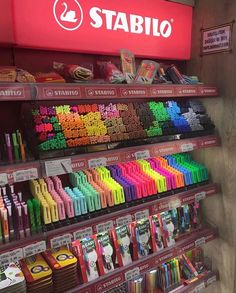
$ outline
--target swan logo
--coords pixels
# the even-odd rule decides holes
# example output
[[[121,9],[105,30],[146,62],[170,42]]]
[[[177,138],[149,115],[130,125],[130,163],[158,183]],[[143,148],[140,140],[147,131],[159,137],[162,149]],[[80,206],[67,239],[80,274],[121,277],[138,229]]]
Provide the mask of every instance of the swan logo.
[[[54,3],[53,10],[54,16],[58,24],[64,29],[69,31],[73,31],[79,28],[81,25],[83,21],[83,12],[82,8],[80,4],[77,0],[56,0]]]

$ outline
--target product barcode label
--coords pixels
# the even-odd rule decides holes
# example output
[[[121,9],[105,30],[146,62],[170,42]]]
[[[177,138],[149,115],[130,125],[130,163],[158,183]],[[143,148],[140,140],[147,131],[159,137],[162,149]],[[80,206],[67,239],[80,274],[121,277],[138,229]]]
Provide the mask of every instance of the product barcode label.
[[[139,276],[140,276],[140,271],[139,267],[137,267],[133,269],[126,272],[125,275],[125,280],[128,281],[133,279]]]
[[[203,245],[207,242],[206,241],[205,237],[202,237],[198,239],[195,241],[195,247],[198,247]]]
[[[42,241],[35,243],[27,246],[23,248],[23,254],[25,258],[28,257],[35,255],[39,253],[41,253],[45,251],[46,251],[46,243],[45,241]]]
[[[88,164],[89,168],[95,168],[103,166],[106,166],[107,164],[107,158],[103,157],[99,158],[97,158],[88,160]]]
[[[111,220],[112,221],[108,221],[104,223],[99,223],[101,224],[96,225],[96,229],[97,233],[100,233],[111,230],[112,228],[113,230],[114,224],[113,226],[113,221]]]
[[[202,192],[195,194],[195,201],[198,202],[206,198],[206,192],[202,191],[204,192]]]
[[[1,173],[0,176],[0,186],[3,186],[7,184],[8,182],[7,174],[5,173]]]
[[[13,172],[13,178],[15,183],[17,182],[21,182],[29,180],[36,179],[38,178],[38,169],[36,168],[30,168],[32,169],[22,170],[21,170]]]
[[[117,227],[129,224],[132,222],[132,217],[131,215],[127,215],[116,219],[116,225]]]
[[[141,220],[145,218],[148,218],[149,216],[149,211],[150,210],[146,209],[135,213],[135,219],[136,221]]]
[[[185,143],[187,144],[182,144],[181,147],[180,146],[182,152],[187,152],[195,150],[194,149],[194,145],[191,143]]]
[[[72,165],[71,160],[69,157],[68,159],[64,159],[48,161],[45,162],[45,170],[46,174],[48,177],[51,176],[64,175],[62,174],[72,173]]]
[[[20,249],[17,249],[4,253],[0,255],[0,264],[1,266],[8,265],[8,264],[17,262],[22,259],[23,259],[23,252],[22,248],[18,248]]]
[[[211,277],[207,280],[206,284],[207,282],[207,286],[208,286],[217,281],[217,279],[216,275],[215,275]]]
[[[205,290],[205,283],[203,282],[201,283],[195,287],[194,292],[195,293],[199,293],[203,291],[204,288]]]
[[[169,210],[177,208],[181,206],[181,200],[179,199],[173,199],[175,200],[171,200],[168,204]]]
[[[65,234],[61,236],[55,237],[50,240],[51,248],[59,248],[59,247],[67,245],[71,243],[72,241],[72,235],[70,234]]]
[[[135,153],[134,155],[136,160],[143,159],[148,159],[150,158],[150,154],[149,150],[145,150],[143,151],[139,151],[135,152]]]
[[[93,233],[92,227],[87,227],[89,228],[82,229],[74,232],[73,234],[74,240],[80,240],[84,238],[92,235]]]

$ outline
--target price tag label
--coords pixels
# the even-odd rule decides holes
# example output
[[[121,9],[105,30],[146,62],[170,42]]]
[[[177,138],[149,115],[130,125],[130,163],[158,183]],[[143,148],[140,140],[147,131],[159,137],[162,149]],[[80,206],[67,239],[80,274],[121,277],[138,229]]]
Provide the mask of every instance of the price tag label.
[[[30,168],[32,169],[22,170],[21,170],[13,172],[13,179],[15,183],[17,182],[21,182],[33,179],[37,179],[39,177],[38,174],[38,169],[36,168]]]
[[[187,152],[195,150],[194,149],[194,145],[191,143],[185,143],[187,144],[182,144],[180,148],[182,152]]]
[[[131,215],[127,215],[116,219],[116,226],[118,227],[124,225],[130,224],[132,221],[132,217]]]
[[[181,200],[179,199],[173,199],[175,200],[171,200],[168,204],[169,210],[177,208],[181,206]]]
[[[213,283],[217,281],[217,279],[216,275],[215,275],[211,277],[207,280],[206,284],[207,282],[207,286],[209,286]]]
[[[207,242],[206,241],[205,237],[202,237],[198,239],[195,241],[195,247],[198,247],[203,245]]]
[[[34,243],[23,248],[23,254],[25,258],[28,257],[32,256],[33,255],[37,255],[35,254],[41,253],[45,251],[46,251],[46,242],[44,241],[39,241],[41,242]]]
[[[198,293],[202,292],[205,288],[205,283],[203,282],[201,283],[195,287],[194,292],[194,293]]]
[[[106,166],[107,164],[107,158],[103,157],[99,158],[97,158],[88,160],[88,164],[89,168],[95,168],[103,166]]]
[[[55,237],[50,240],[51,248],[58,248],[62,246],[64,246],[70,244],[72,241],[72,235],[70,234],[65,234],[57,237]]]
[[[149,211],[150,210],[146,209],[135,213],[135,219],[136,221],[141,220],[145,218],[148,218],[149,216]]]
[[[111,230],[112,228],[113,230],[114,224],[113,226],[113,221],[111,220],[112,221],[108,221],[104,223],[99,223],[101,224],[96,225],[96,229],[97,233],[100,233]]]
[[[143,159],[148,159],[150,158],[150,154],[149,150],[143,150],[145,151],[141,151],[135,152],[135,153],[134,155],[136,160]]]
[[[206,192],[202,191],[204,192],[202,192],[195,194],[195,200],[196,202],[200,202],[202,200],[206,198]]]
[[[137,267],[133,269],[126,272],[125,275],[125,280],[128,281],[133,279],[139,276],[140,276],[140,271],[139,267]]]
[[[8,184],[8,180],[7,175],[6,173],[1,173],[0,176],[0,186],[4,186],[4,185]]]
[[[84,238],[92,235],[93,233],[92,227],[87,227],[89,228],[82,229],[74,232],[73,234],[74,240],[80,240]]]
[[[0,255],[0,262],[1,266],[7,265],[13,262],[13,263],[17,262],[22,259],[23,259],[23,252],[22,248],[18,248],[20,249],[17,249],[4,253]]]
[[[72,165],[71,160],[69,157],[68,159],[64,159],[48,161],[45,162],[45,168],[46,174],[48,177],[51,176],[64,175],[62,174],[72,173]]]

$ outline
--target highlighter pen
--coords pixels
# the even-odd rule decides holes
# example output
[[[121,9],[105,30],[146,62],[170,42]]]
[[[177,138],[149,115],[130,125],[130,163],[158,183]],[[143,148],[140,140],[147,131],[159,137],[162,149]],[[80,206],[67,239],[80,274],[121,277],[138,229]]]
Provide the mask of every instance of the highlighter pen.
[[[20,160],[19,145],[17,139],[16,133],[12,133],[12,137],[13,145],[15,160],[18,161]]]
[[[21,132],[18,130],[16,131],[19,145],[21,156],[22,161],[25,161],[26,157],[25,156],[25,149],[22,139]]]
[[[13,157],[12,146],[10,136],[10,134],[6,133],[5,134],[5,140],[7,148],[8,160],[11,162],[13,162]]]

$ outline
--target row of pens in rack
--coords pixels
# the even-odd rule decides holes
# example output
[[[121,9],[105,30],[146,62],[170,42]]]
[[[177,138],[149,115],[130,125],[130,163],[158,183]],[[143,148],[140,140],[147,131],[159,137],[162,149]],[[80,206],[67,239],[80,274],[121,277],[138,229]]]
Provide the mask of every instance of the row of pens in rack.
[[[30,193],[29,197],[26,201],[24,192],[14,192],[14,185],[8,186],[1,188],[0,207],[0,212],[1,222],[0,229],[1,241],[5,242],[26,237],[36,233],[51,230],[74,223],[81,220],[84,216],[88,215],[92,217],[97,215],[96,212],[104,212],[109,209],[111,210],[115,207],[119,209],[124,208],[124,204],[131,204],[136,202],[156,195],[161,196],[170,191],[207,181],[208,179],[208,173],[206,167],[194,161],[188,153],[168,156],[130,162],[107,167],[100,167],[96,168],[69,174],[70,186],[64,186],[61,180],[58,176],[34,180],[30,180],[28,188]]]

